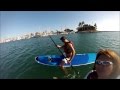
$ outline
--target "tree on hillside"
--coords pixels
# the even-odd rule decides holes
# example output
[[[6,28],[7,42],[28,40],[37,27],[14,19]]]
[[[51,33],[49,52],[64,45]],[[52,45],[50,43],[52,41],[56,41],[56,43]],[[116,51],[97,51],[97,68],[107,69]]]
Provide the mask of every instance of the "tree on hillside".
[[[97,30],[97,24],[95,22],[94,26]]]
[[[80,21],[78,26],[81,27],[82,24],[81,23]]]

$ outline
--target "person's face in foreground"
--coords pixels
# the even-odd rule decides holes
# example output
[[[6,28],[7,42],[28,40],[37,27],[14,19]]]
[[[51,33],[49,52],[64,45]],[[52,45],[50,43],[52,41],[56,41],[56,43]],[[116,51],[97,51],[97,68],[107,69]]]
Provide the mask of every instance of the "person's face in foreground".
[[[98,76],[99,77],[104,77],[102,78],[109,76],[112,72],[113,68],[113,64],[111,59],[108,57],[104,55],[100,55],[98,59],[96,60],[95,65]]]

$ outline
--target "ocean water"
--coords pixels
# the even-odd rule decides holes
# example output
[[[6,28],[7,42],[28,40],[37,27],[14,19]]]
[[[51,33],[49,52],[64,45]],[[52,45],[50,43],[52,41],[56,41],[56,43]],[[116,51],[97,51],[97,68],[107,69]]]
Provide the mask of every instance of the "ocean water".
[[[51,40],[50,37],[46,36],[46,37],[33,38],[29,39],[16,41],[4,43],[0,44],[0,79],[53,79],[53,77],[65,78],[64,74],[63,73],[59,68],[60,67],[53,67],[49,66],[41,65],[35,62],[35,57],[39,55],[61,54],[54,44]],[[74,42],[76,53],[85,53],[98,52],[100,48],[101,49],[111,49],[115,51],[120,55],[120,32],[98,32],[94,33],[79,33],[64,35],[53,35],[52,37],[56,43],[57,44],[61,45],[63,44],[60,40],[59,38],[62,36],[65,36],[70,40]],[[79,73],[80,77],[76,79],[83,79],[88,72],[92,69],[93,65],[94,64],[91,64],[89,65],[74,67],[75,70],[79,71]],[[74,71],[71,67],[66,69],[72,73],[70,74],[74,76]],[[75,78],[77,77],[72,77]]]

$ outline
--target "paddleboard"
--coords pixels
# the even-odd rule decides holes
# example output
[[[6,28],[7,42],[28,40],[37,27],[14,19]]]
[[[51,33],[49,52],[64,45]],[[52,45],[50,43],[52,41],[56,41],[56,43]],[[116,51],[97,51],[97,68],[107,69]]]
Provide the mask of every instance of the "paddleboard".
[[[71,64],[67,63],[68,64],[64,64],[64,67],[71,67],[71,65],[74,66],[78,66],[90,64],[94,63],[96,58],[96,53],[86,53],[82,54],[76,54],[71,62]],[[59,66],[62,59],[64,59],[64,56],[62,55],[42,55],[35,57],[35,61],[40,64],[51,66]]]

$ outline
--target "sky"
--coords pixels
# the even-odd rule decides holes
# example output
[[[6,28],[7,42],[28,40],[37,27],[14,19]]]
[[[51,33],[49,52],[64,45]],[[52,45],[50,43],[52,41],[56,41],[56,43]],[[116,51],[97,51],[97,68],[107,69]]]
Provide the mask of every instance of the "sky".
[[[76,31],[76,29],[78,26],[79,22],[85,21],[85,24],[89,24],[94,25],[96,22],[97,26],[97,30],[100,31],[120,31],[120,11],[0,11],[0,33],[1,38],[7,38],[14,37],[27,34],[30,33],[41,32],[46,31],[50,31],[63,30],[66,28],[72,29]]]

